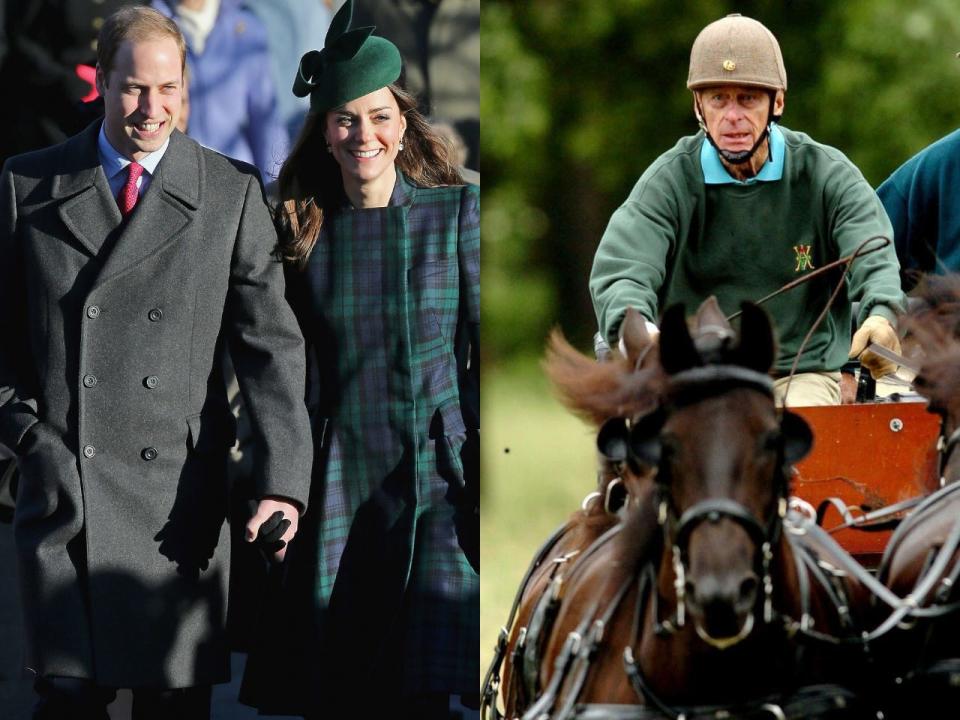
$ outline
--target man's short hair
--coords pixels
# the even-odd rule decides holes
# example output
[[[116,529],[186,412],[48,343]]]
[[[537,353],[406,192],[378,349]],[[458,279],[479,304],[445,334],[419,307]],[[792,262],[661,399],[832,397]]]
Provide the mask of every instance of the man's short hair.
[[[117,51],[124,42],[138,42],[169,37],[177,43],[181,58],[181,68],[186,68],[186,42],[177,24],[172,20],[153,8],[142,6],[130,6],[122,8],[109,16],[104,23],[99,34],[97,44],[97,62],[106,79],[112,70]]]

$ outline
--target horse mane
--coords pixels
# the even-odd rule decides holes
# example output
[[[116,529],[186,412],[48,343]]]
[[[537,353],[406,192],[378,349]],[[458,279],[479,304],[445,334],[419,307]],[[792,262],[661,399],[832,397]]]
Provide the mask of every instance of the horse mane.
[[[924,276],[916,288],[913,297],[918,304],[901,318],[901,323],[906,331],[914,336],[918,344],[927,352],[939,347],[951,338],[960,340],[960,274]]]
[[[949,393],[960,384],[960,310],[960,274],[924,275],[914,292],[914,298],[920,303],[901,318],[900,323],[906,335],[904,344],[912,344],[918,348],[922,357],[921,373],[915,380],[915,387],[935,405],[944,400]]]
[[[634,368],[630,360],[616,351],[607,362],[600,362],[576,350],[564,337],[560,330],[553,329],[542,365],[559,399],[571,412],[598,427],[607,419],[613,417],[632,417],[652,411],[658,405],[664,377],[658,363],[652,363],[653,367]]]
[[[960,320],[960,273],[950,273],[943,275],[926,275],[920,280],[912,294],[912,298],[921,300],[921,305],[909,313],[909,315],[923,314],[928,311],[935,309],[938,316],[956,321]]]

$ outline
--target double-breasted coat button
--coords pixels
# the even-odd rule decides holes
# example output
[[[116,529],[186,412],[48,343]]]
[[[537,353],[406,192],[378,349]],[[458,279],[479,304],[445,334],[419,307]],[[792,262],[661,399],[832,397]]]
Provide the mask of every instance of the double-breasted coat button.
[[[84,386],[88,388],[92,388],[96,385],[98,381],[96,377],[88,374],[84,376],[82,381]]]
[[[143,382],[145,386],[149,389],[154,389],[158,387],[159,383],[159,379],[156,375],[152,375],[145,378]]]
[[[93,458],[96,453],[96,448],[91,445],[85,445],[82,450],[84,457],[89,458]]]
[[[161,319],[163,314],[161,309],[157,308],[153,308],[148,313],[148,319],[153,322],[157,322]]]
[[[151,461],[157,458],[158,452],[156,448],[152,447],[147,447],[142,450],[141,454],[142,458],[146,461]]]
[[[87,308],[86,313],[88,318],[94,319],[100,316],[101,309],[96,305],[92,305]]]

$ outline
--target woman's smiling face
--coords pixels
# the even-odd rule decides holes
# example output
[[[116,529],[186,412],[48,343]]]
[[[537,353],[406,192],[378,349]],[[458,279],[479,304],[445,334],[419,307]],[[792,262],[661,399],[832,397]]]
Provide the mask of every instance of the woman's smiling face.
[[[345,186],[357,187],[376,182],[385,176],[392,180],[394,176],[392,170],[406,126],[406,121],[391,90],[384,87],[327,112],[324,135],[333,156],[340,166]]]

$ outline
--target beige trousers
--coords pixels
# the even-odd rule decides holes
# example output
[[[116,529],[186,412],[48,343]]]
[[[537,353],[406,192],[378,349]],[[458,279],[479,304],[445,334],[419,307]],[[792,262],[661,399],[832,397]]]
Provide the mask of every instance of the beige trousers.
[[[840,371],[835,372],[819,372],[797,373],[789,382],[789,390],[787,389],[788,378],[777,379],[774,383],[774,394],[777,405],[792,407],[836,405],[840,404]]]

